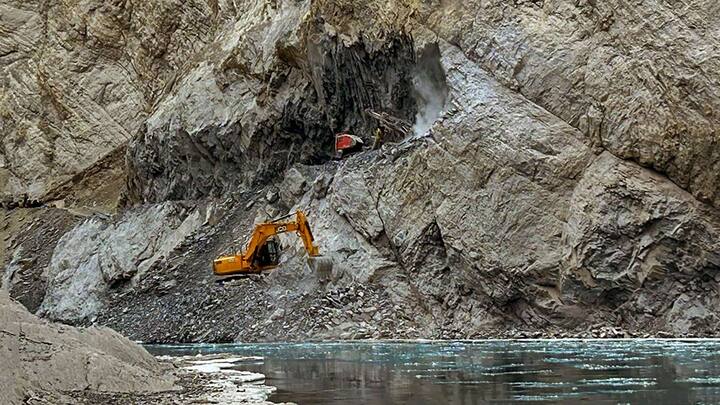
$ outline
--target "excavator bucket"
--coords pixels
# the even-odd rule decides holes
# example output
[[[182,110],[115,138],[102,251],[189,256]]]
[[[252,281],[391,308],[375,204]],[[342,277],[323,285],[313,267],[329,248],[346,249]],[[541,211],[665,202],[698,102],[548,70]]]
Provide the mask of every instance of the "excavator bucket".
[[[332,272],[333,264],[332,259],[328,257],[320,256],[313,257],[308,257],[308,264],[313,272],[325,279],[329,279]]]

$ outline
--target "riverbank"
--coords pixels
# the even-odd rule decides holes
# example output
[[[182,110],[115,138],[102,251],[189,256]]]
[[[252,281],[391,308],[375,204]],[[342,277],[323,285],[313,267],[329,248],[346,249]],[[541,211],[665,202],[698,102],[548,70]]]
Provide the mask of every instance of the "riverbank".
[[[5,291],[0,290],[0,361],[5,367],[0,368],[0,403],[9,405],[22,404],[176,404],[180,403],[271,404],[265,400],[275,389],[263,384],[264,375],[239,370],[238,365],[243,359],[229,359],[224,356],[155,358],[142,347],[108,328],[78,328],[46,321],[30,313],[19,303],[9,298]]]
[[[277,388],[263,384],[266,377],[262,374],[242,370],[245,361],[253,361],[253,358],[242,358],[228,355],[216,354],[205,356],[158,356],[158,361],[165,365],[176,382],[177,389],[163,392],[147,393],[73,392],[72,397],[79,402],[92,404],[143,405],[168,405],[194,403],[214,403],[228,405],[238,404],[271,405],[276,403],[267,401],[268,397],[275,392]]]

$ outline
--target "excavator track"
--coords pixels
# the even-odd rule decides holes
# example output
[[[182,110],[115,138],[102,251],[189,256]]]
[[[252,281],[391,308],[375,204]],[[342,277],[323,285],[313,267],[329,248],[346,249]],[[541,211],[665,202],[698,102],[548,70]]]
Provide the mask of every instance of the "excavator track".
[[[266,273],[256,272],[254,273],[248,273],[244,274],[232,275],[221,277],[216,277],[214,282],[219,285],[223,285],[235,281],[248,280],[254,282],[263,282],[266,275]]]

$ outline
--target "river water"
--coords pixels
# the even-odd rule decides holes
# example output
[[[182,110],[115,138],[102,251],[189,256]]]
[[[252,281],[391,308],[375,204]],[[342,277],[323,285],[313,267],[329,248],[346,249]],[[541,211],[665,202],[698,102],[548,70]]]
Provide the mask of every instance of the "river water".
[[[265,383],[279,388],[269,399],[276,402],[291,401],[301,404],[452,404],[523,403],[692,404],[720,404],[720,340],[679,341],[675,340],[540,340],[514,341],[498,340],[465,342],[368,342],[213,345],[148,346],[148,350],[157,355],[179,355],[219,353],[259,357],[241,365],[241,369],[263,373],[266,377]]]

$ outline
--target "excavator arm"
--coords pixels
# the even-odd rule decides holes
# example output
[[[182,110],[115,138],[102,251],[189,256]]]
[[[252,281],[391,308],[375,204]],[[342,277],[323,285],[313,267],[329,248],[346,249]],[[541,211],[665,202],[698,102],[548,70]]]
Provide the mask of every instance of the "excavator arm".
[[[314,244],[314,238],[307,219],[305,215],[302,211],[297,211],[296,223],[298,228],[297,230],[298,234],[302,240],[304,245],[307,252],[310,257],[315,257],[320,256],[319,252],[319,248]]]
[[[245,251],[232,256],[220,257],[213,262],[213,270],[216,275],[225,276],[229,275],[258,273],[276,267],[277,263],[267,263],[257,260],[261,249],[268,249],[270,238],[283,233],[296,232],[301,239],[309,257],[309,263],[314,270],[320,272],[330,272],[333,263],[319,254],[319,249],[314,243],[314,238],[305,214],[301,211],[297,211],[295,221],[280,221],[286,217],[275,221],[256,225],[254,231]]]

